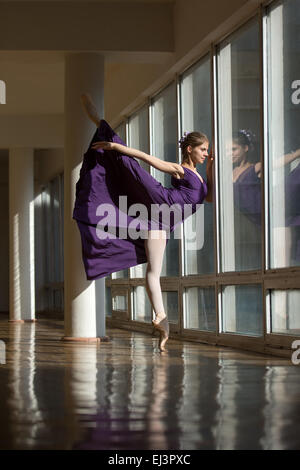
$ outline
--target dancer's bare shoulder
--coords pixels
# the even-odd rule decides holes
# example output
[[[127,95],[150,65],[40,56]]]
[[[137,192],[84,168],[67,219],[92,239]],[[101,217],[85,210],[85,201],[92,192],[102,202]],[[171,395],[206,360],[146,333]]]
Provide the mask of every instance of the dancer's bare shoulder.
[[[180,179],[184,177],[184,170],[182,166],[180,164],[174,163],[173,165],[174,169],[172,173],[172,176],[177,179]]]

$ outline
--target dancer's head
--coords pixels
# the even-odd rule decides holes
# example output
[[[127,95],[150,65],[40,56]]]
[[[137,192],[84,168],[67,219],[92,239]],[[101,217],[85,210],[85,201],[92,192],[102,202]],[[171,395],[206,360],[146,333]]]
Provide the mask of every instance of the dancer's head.
[[[185,133],[184,136],[180,139],[179,144],[182,151],[182,163],[204,163],[205,159],[208,155],[209,140],[206,135],[200,132],[193,131],[195,132]]]
[[[242,129],[233,133],[232,146],[232,156],[233,164],[238,165],[242,163],[255,163],[258,161],[259,157],[256,147],[256,138],[252,131]]]

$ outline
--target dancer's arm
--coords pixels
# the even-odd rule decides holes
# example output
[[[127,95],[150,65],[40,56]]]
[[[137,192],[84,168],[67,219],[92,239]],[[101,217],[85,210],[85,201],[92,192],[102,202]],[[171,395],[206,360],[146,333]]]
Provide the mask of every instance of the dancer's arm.
[[[300,157],[300,149],[297,149],[297,150],[284,155],[279,158],[276,159],[273,164],[273,169],[277,169],[292,162],[296,159]],[[261,178],[261,162],[257,162],[255,165],[255,170],[259,178],[260,176]]]
[[[171,174],[178,174],[183,177],[184,171],[181,165],[172,162],[164,161],[157,157],[149,155],[146,153],[136,149],[128,147],[118,143],[110,142],[95,142],[92,146],[93,150],[94,149],[114,150],[120,153],[128,156],[137,158],[149,164],[155,168],[163,172]]]

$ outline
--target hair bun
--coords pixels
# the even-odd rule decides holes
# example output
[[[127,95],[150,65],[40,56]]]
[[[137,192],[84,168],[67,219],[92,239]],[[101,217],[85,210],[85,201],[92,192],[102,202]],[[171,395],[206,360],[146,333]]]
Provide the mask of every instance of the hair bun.
[[[184,132],[183,136],[181,138],[178,142],[179,142],[179,146],[181,149],[186,139],[189,134],[190,133]]]
[[[256,136],[251,130],[247,129],[240,129],[239,132],[241,134],[247,139],[250,145],[254,145],[255,139],[256,141]]]

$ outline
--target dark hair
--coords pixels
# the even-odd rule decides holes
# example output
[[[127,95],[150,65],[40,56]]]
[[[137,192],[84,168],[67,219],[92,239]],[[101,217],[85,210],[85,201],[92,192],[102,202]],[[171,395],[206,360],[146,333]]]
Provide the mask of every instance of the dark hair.
[[[179,140],[179,147],[181,148],[182,152],[182,162],[183,162],[188,159],[187,148],[189,145],[193,148],[197,146],[201,145],[205,142],[209,143],[209,141],[206,135],[200,132],[195,131],[188,133],[184,133],[183,137]]]
[[[233,133],[233,141],[237,142],[238,145],[244,146],[248,146],[248,150],[246,160],[251,163],[257,163],[259,160],[259,155],[256,137],[254,133],[251,130],[247,129],[241,129]]]

